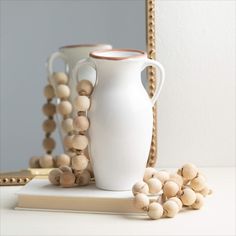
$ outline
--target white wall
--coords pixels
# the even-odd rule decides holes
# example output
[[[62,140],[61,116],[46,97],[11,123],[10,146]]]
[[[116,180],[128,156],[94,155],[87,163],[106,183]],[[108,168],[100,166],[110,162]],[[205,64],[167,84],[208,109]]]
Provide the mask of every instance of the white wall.
[[[178,166],[186,162],[193,162],[199,165],[206,166],[226,166],[235,165],[235,67],[236,63],[235,58],[236,51],[235,46],[235,28],[236,24],[235,13],[235,1],[181,1],[157,1],[157,31],[158,59],[164,66],[166,70],[166,82],[159,100],[159,113],[158,117],[159,127],[159,166]]]

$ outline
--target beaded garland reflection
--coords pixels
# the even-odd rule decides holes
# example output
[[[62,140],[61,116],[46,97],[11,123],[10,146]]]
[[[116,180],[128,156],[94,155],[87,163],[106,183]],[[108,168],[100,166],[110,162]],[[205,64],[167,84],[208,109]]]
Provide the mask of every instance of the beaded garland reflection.
[[[143,180],[138,182],[134,185],[132,190],[134,197],[134,205],[137,209],[142,210],[148,214],[149,218],[154,220],[166,217],[170,218],[175,217],[177,213],[181,210],[183,206],[186,207],[197,210],[201,208],[204,204],[204,197],[212,193],[206,183],[206,179],[199,172],[198,168],[192,164],[186,164],[179,170],[175,173],[170,174],[165,171],[159,171],[159,172],[155,169],[150,167],[146,168]]]

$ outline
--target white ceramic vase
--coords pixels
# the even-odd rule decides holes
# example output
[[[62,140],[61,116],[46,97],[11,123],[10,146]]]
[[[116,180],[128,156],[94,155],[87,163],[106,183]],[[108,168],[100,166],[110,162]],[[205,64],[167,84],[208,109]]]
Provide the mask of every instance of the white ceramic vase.
[[[89,138],[89,151],[97,187],[106,190],[131,190],[133,184],[137,181],[142,180],[144,173],[150,149],[152,134],[153,116],[152,109],[157,99],[162,87],[164,80],[164,69],[158,62],[148,59],[145,52],[136,50],[131,50],[115,49],[111,50],[96,51],[91,53],[89,58],[78,62],[73,71],[73,76],[77,78],[77,71],[83,65],[89,65],[96,70],[97,77],[95,87],[91,99],[91,107],[88,113],[91,125],[88,132]],[[141,72],[148,66],[155,66],[160,70],[159,85],[155,92],[154,96],[150,99],[141,82]]]

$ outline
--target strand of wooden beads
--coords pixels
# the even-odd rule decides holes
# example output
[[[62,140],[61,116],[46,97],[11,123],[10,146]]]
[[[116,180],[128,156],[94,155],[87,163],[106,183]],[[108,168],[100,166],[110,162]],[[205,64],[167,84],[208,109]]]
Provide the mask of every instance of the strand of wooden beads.
[[[206,179],[193,164],[185,164],[182,168],[175,173],[170,174],[166,171],[158,171],[151,167],[146,168],[144,176],[143,181],[138,182],[133,186],[132,190],[134,197],[134,205],[137,209],[142,210],[152,219],[158,219],[162,217],[173,217],[181,210],[183,206],[188,207],[194,209],[199,209],[203,206],[204,202],[204,197],[212,193],[207,184],[206,183]]]
[[[45,137],[43,141],[43,146],[46,152],[46,154],[41,157],[35,156],[32,157],[29,162],[29,166],[32,168],[49,168],[53,167],[53,161],[52,152],[55,148],[56,144],[53,138],[51,138],[51,134],[53,133],[56,128],[56,123],[54,120],[54,116],[56,112],[56,107],[52,102],[55,96],[54,90],[52,86],[52,85],[49,84],[45,86],[44,91],[44,95],[48,102],[44,104],[42,109],[45,116],[48,118],[44,121],[42,126],[45,133]]]
[[[52,78],[54,86],[55,94],[59,102],[57,106],[57,111],[62,117],[61,127],[66,134],[65,138],[64,139],[64,146],[70,148],[68,144],[70,142],[65,142],[65,140],[69,140],[73,134],[73,126],[72,121],[74,121],[70,117],[72,110],[72,106],[69,100],[68,99],[71,93],[68,84],[69,79],[66,73],[62,72],[57,72],[52,75]],[[65,153],[56,156],[55,159],[55,167],[66,166],[70,166],[71,162],[71,159],[69,155]]]
[[[77,172],[81,172],[87,168],[89,164],[89,160],[88,156],[85,155],[85,151],[88,145],[88,139],[86,135],[86,133],[88,129],[90,124],[87,115],[87,111],[89,110],[90,106],[90,97],[92,93],[93,89],[93,86],[91,82],[87,80],[82,80],[78,82],[77,86],[77,90],[78,96],[75,98],[74,103],[74,108],[75,108],[77,112],[77,116],[74,118],[73,122],[73,126],[76,133],[73,138],[72,143],[73,148],[76,150],[76,155],[72,157],[72,168],[76,170]]]
[[[52,184],[56,185],[60,185],[63,187],[68,187],[81,186],[89,184],[90,180],[93,175],[91,167],[89,164],[89,159],[84,153],[84,151],[87,147],[88,143],[88,139],[86,133],[89,127],[89,121],[86,115],[88,110],[90,106],[90,96],[93,90],[93,86],[92,83],[86,80],[82,80],[78,82],[77,89],[78,95],[75,99],[74,104],[78,115],[72,120],[68,121],[68,119],[72,119],[67,117],[63,121],[67,121],[63,130],[67,130],[69,135],[67,135],[64,143],[69,150],[71,154],[71,167],[65,166],[61,166],[57,169],[53,169],[49,174],[49,180]]]

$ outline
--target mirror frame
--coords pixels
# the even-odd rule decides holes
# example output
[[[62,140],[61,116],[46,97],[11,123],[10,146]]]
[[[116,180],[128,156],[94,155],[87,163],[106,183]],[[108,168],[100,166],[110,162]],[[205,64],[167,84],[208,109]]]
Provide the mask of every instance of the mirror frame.
[[[146,46],[148,57],[155,60],[156,58],[156,34],[155,19],[156,21],[155,15],[156,11],[155,0],[146,0]],[[157,147],[158,149],[157,142],[157,108],[156,103],[154,107],[153,105],[153,122],[152,139],[151,144],[147,166],[152,167],[156,166],[157,160]],[[149,96],[151,97],[153,96],[156,89],[157,84],[157,80],[156,69],[153,67],[148,67],[147,72],[148,84],[148,88]]]
[[[146,27],[146,47],[148,58],[156,60],[156,45],[155,22],[155,13],[156,9],[155,4],[155,0],[145,0],[145,5]],[[0,186],[5,186],[24,185],[36,176],[47,176],[51,169],[43,169],[45,168],[37,169],[32,169],[30,168],[25,170],[14,172],[0,173]],[[157,147],[158,149],[157,142],[157,109],[156,104],[153,108],[153,123],[152,138],[147,166],[152,167],[156,166],[157,158]],[[147,67],[148,90],[149,96],[152,97],[156,88],[157,81],[156,70],[154,67]]]

